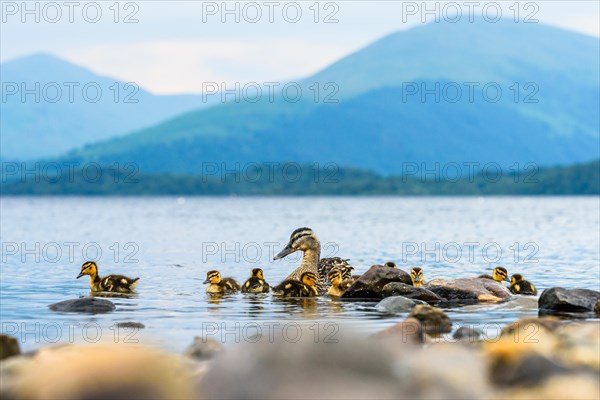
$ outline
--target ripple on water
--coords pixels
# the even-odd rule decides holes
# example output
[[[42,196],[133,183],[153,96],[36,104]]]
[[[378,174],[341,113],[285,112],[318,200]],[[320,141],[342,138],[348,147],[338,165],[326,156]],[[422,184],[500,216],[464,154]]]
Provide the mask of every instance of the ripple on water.
[[[392,260],[405,269],[412,265],[423,265],[426,279],[466,277],[483,273],[500,264],[534,282],[540,291],[550,286],[583,287],[597,290],[600,285],[599,228],[598,198],[504,198],[241,198],[233,199],[187,198],[181,203],[175,198],[105,199],[83,198],[3,198],[0,228],[3,242],[26,243],[28,249],[36,244],[58,243],[64,254],[57,262],[29,258],[23,263],[19,255],[2,260],[0,285],[1,317],[4,331],[8,324],[39,324],[38,331],[58,325],[64,328],[58,342],[70,341],[66,324],[80,324],[73,341],[90,340],[81,332],[84,326],[101,328],[102,337],[114,339],[116,321],[142,322],[147,327],[139,332],[139,338],[179,351],[216,323],[227,329],[234,324],[295,323],[308,324],[329,322],[371,333],[387,327],[404,318],[408,314],[388,315],[375,310],[375,302],[344,302],[327,298],[282,300],[274,297],[236,294],[218,299],[209,298],[202,283],[208,270],[219,269],[224,276],[233,276],[240,281],[246,279],[251,268],[263,267],[268,283],[278,283],[299,263],[298,257],[272,262],[273,253],[284,246],[292,230],[300,226],[311,226],[321,238],[324,256],[338,255],[349,259],[359,273],[373,264]],[[142,278],[135,297],[111,299],[117,306],[116,312],[100,315],[86,315],[49,312],[47,306],[58,301],[89,295],[88,280],[75,278],[83,261],[82,246],[92,242],[102,249],[99,265],[101,274],[118,273]],[[456,328],[466,324],[487,327],[491,337],[497,328],[522,317],[538,315],[533,298],[519,298],[504,304],[446,308]],[[434,251],[434,257],[408,251],[407,244],[434,249],[449,243],[462,243],[480,242],[471,260],[466,246],[458,260],[451,260],[452,255]],[[483,257],[480,247],[487,243],[497,243],[502,251],[498,261]],[[35,341],[30,333],[22,347],[27,350],[49,344],[48,340]],[[72,261],[68,256],[67,242],[79,242]],[[517,255],[512,246],[516,243],[519,249]],[[118,255],[113,249],[116,242],[119,249]]]

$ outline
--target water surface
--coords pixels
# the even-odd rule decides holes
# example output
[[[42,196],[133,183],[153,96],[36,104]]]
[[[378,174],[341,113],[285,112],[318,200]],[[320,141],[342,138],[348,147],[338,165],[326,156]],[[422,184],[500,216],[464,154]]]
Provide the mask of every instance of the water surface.
[[[299,264],[299,255],[273,262],[271,257],[283,247],[293,229],[309,225],[321,238],[324,256],[348,257],[359,273],[365,271],[370,265],[392,260],[406,270],[412,265],[424,265],[425,279],[469,277],[490,271],[494,265],[503,265],[512,273],[521,273],[541,290],[554,286],[600,289],[600,206],[599,197],[575,198],[256,198],[3,198],[0,203],[2,252],[0,286],[2,331],[17,335],[26,351],[56,342],[126,339],[132,330],[116,330],[115,322],[141,321],[147,328],[135,333],[132,339],[155,344],[179,352],[197,335],[207,334],[230,344],[274,329],[279,332],[297,324],[315,326],[324,333],[349,326],[367,333],[378,331],[406,317],[379,313],[370,302],[339,302],[326,298],[284,301],[267,296],[235,295],[217,299],[207,297],[203,283],[207,270],[216,269],[243,282],[252,267],[263,267],[267,281],[275,285]],[[85,258],[97,259],[101,275],[116,273],[142,277],[135,297],[113,299],[118,309],[111,314],[85,315],[50,312],[48,304],[89,294],[88,278],[75,279]],[[447,309],[455,327],[474,323],[493,336],[501,326],[523,316],[538,315],[535,300],[522,299],[499,305]]]

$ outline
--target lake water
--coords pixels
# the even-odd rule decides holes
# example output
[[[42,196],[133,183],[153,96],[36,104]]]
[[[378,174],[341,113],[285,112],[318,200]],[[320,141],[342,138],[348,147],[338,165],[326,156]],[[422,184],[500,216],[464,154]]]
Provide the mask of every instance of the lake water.
[[[140,340],[179,352],[197,336],[204,334],[227,343],[243,340],[272,331],[278,334],[297,325],[315,326],[324,333],[347,326],[370,334],[407,317],[379,313],[371,302],[341,302],[325,298],[283,301],[268,296],[234,295],[218,299],[209,298],[202,283],[208,270],[217,269],[243,283],[252,267],[262,267],[267,281],[275,285],[299,264],[299,254],[274,262],[272,256],[282,248],[295,228],[309,225],[321,239],[323,257],[338,255],[348,259],[358,272],[364,272],[370,265],[391,260],[407,271],[412,265],[424,265],[425,279],[469,277],[487,272],[495,265],[504,265],[510,273],[521,273],[541,290],[554,286],[600,289],[600,198],[568,198],[169,198],[3,198],[0,203],[2,252],[0,286],[2,332],[16,335],[25,351],[54,343],[106,340]],[[48,304],[89,294],[88,278],[75,279],[84,259],[97,259],[101,275],[116,273],[142,278],[134,298],[115,298],[116,312],[99,315],[70,314],[50,312]],[[500,327],[521,317],[537,315],[536,299],[522,298],[503,304],[448,308],[454,327],[474,323],[492,337]],[[147,327],[140,331],[116,330],[116,322],[139,321]]]

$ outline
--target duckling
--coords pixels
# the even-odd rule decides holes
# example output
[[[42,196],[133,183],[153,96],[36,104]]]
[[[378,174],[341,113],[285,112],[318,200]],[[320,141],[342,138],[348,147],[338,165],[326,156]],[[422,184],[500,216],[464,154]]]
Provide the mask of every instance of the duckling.
[[[204,284],[210,283],[206,290],[207,293],[214,294],[219,294],[235,292],[240,290],[240,284],[232,278],[221,278],[220,274],[217,270],[212,270],[207,272],[207,278],[204,282]]]
[[[264,280],[263,273],[262,269],[258,268],[252,269],[250,278],[242,285],[241,291],[245,293],[268,293],[270,289],[269,284]]]
[[[285,297],[313,297],[319,295],[316,285],[318,281],[317,275],[312,272],[304,272],[301,276],[300,281],[291,279],[285,280],[277,286],[273,288],[273,295]]]
[[[510,282],[508,278],[508,274],[507,270],[503,267],[495,267],[493,271],[493,272],[492,276],[488,275],[487,274],[478,276],[478,278],[491,279],[499,283],[501,283],[504,281]]]
[[[384,264],[384,266],[392,268],[396,268],[397,267],[395,263],[390,261]]]
[[[76,279],[78,279],[85,275],[90,275],[90,287],[93,292],[107,292],[130,293],[133,291],[139,282],[139,277],[134,279],[126,277],[122,275],[109,275],[101,279],[98,274],[98,268],[95,262],[91,261],[83,263],[79,274]]]
[[[515,294],[530,295],[537,295],[537,290],[533,284],[528,281],[524,280],[523,276],[519,274],[514,274],[511,278],[509,289],[511,293]]]
[[[351,276],[351,273],[354,268],[348,263],[349,259],[343,259],[339,257],[332,257],[330,258],[324,258],[319,260],[318,265],[318,273],[319,277],[327,277],[330,271],[335,268],[339,268],[345,280]]]
[[[328,279],[332,285],[329,289],[328,292],[329,295],[335,297],[341,297],[344,292],[354,283],[354,279],[344,279],[342,271],[337,268],[335,268],[330,271],[328,275]]]
[[[423,275],[423,271],[422,268],[418,267],[413,267],[410,274],[412,282],[414,287],[421,287],[424,283]]]

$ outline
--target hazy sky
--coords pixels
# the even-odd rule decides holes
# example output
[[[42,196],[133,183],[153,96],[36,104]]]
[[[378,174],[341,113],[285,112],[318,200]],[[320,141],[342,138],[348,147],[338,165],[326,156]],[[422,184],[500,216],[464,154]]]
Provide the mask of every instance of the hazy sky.
[[[37,52],[48,52],[88,68],[97,73],[136,83],[157,94],[201,92],[203,82],[247,83],[288,80],[309,75],[350,53],[387,34],[427,22],[455,18],[457,10],[465,20],[471,14],[493,20],[498,12],[505,18],[540,22],[600,37],[598,1],[525,1],[517,3],[513,0],[490,2],[481,1],[427,2],[428,14],[424,14],[423,2],[377,1],[296,1],[228,2],[224,8],[223,2],[179,1],[136,1],[126,2],[105,1],[89,2],[85,1],[27,2],[27,13],[20,1],[2,1],[1,5],[0,60],[4,61]]]

